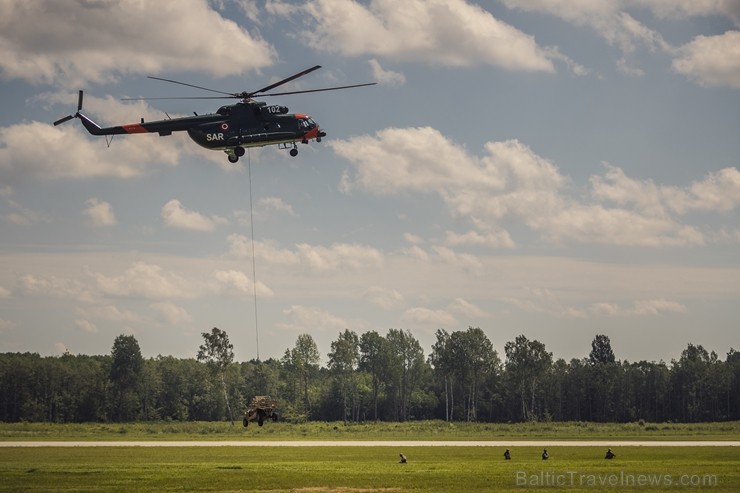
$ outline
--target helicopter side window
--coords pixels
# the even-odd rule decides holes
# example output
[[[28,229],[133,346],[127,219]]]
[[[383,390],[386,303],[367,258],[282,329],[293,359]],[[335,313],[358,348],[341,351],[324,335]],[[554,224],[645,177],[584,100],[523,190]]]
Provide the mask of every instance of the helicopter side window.
[[[230,115],[231,112],[229,107],[223,106],[217,110],[217,114],[221,115],[226,116]]]

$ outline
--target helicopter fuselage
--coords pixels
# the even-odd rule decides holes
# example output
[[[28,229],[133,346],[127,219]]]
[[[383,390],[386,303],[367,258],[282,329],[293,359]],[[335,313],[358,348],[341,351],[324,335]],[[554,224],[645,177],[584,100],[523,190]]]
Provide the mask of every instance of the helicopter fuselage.
[[[267,105],[261,102],[248,101],[220,107],[217,113],[152,121],[118,126],[102,128],[87,116],[79,112],[78,116],[87,130],[94,135],[106,135],[152,133],[157,133],[161,136],[166,136],[178,131],[186,131],[192,140],[204,148],[226,152],[231,162],[236,162],[244,153],[244,148],[271,145],[292,145],[291,155],[297,155],[296,142],[307,143],[312,140],[320,141],[322,137],[326,135],[312,118],[304,114],[289,114],[287,107],[276,105]]]
[[[203,147],[215,150],[227,150],[239,147],[255,147],[276,144],[289,144],[319,139],[324,135],[317,123],[306,114],[288,114],[288,108],[276,105],[268,106],[263,103],[248,102],[221,107],[216,114],[222,117],[215,121],[189,127],[187,131],[191,139]]]

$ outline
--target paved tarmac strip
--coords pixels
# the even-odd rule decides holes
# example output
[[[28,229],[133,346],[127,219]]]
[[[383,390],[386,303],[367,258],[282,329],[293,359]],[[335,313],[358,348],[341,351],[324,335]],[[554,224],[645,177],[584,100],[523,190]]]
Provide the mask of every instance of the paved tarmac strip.
[[[405,447],[561,447],[728,447],[740,447],[740,441],[629,441],[621,440],[611,441],[600,439],[598,440],[525,440],[497,441],[325,441],[0,441],[0,448],[21,447]]]

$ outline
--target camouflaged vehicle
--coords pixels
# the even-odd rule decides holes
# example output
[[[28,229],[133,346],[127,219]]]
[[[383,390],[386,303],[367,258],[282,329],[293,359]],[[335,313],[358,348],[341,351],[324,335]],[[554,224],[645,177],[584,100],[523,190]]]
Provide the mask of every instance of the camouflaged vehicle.
[[[247,427],[250,421],[254,421],[256,420],[259,426],[263,426],[265,420],[270,418],[273,422],[278,420],[278,415],[276,411],[277,407],[277,400],[267,396],[255,396],[250,405],[246,408],[243,419],[243,426]]]

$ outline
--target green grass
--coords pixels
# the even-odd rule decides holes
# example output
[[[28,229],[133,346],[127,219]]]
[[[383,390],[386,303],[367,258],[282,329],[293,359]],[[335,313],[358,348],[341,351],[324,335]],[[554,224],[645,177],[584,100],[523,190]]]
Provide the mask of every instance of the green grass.
[[[415,421],[403,423],[374,423],[352,424],[317,422],[299,424],[267,422],[262,428],[253,423],[244,429],[239,421],[233,426],[226,422],[176,422],[60,424],[38,423],[0,423],[0,440],[200,440],[382,440],[440,440],[569,439],[656,440],[740,440],[740,422],[702,423],[691,424],[657,423],[587,423],[583,422],[498,424],[480,423],[449,423],[441,421]]]
[[[402,450],[409,458],[409,464],[398,464],[398,448],[389,446],[359,447],[136,447],[0,448],[0,491],[46,492],[51,491],[129,491],[152,492],[185,491],[218,491],[355,493],[394,492],[521,492],[529,489],[550,490],[553,483],[561,482],[559,490],[571,492],[603,490],[602,481],[617,483],[605,488],[611,491],[691,491],[740,492],[740,450],[736,447],[625,447],[615,450],[617,458],[609,462],[603,459],[604,447],[555,447],[550,449],[551,459],[545,462],[540,459],[540,448],[511,446],[513,461],[504,461],[499,447],[413,447]],[[683,487],[677,483],[683,478],[688,481],[710,481],[703,486]],[[659,481],[662,486],[639,485],[643,481]]]

